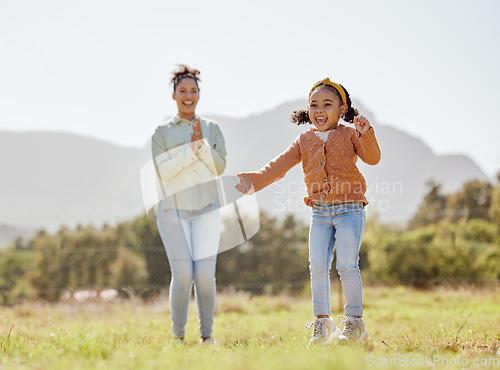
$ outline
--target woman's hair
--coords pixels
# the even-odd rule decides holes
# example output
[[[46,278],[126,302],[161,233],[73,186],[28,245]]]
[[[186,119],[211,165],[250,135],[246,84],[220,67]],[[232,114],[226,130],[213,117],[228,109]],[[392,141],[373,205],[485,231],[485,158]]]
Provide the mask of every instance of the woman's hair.
[[[345,114],[342,118],[344,121],[352,123],[354,119],[359,113],[357,109],[352,107],[352,103],[349,94],[345,88],[341,84],[340,86],[344,90],[346,97],[346,101],[348,108],[347,112]],[[301,110],[295,111],[290,115],[291,122],[298,124],[296,125],[306,124],[306,123],[310,124],[312,123],[310,119],[308,110]],[[322,84],[318,86],[312,91],[314,92],[322,88],[328,88],[334,91],[340,102],[342,102],[342,97],[337,89],[330,85]]]
[[[173,72],[173,76],[171,80],[171,82],[173,85],[174,93],[178,83],[183,79],[186,78],[190,78],[194,80],[199,90],[198,82],[201,81],[199,77],[200,71],[196,69],[192,69],[188,67],[189,66],[183,64],[179,64],[177,70]]]

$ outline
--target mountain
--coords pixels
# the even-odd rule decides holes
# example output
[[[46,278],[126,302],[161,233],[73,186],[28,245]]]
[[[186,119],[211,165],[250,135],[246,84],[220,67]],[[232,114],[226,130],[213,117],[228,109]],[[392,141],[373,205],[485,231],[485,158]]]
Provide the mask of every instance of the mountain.
[[[0,166],[3,178],[0,187],[0,223],[25,228],[47,228],[52,231],[63,224],[72,227],[79,223],[110,223],[135,217],[143,212],[139,173],[141,168],[150,158],[149,144],[139,148],[117,146],[108,142],[66,133],[48,132],[0,132]],[[369,212],[376,213],[383,222],[405,222],[415,212],[426,190],[426,182],[432,179],[442,184],[445,191],[450,192],[456,190],[468,179],[487,179],[486,175],[470,158],[460,155],[438,156],[422,141],[388,125],[378,124],[371,113],[355,102],[360,111],[369,118],[374,128],[382,150],[382,160],[377,166],[369,166],[358,162],[361,172],[365,175],[368,185]],[[207,115],[219,123],[224,134],[228,153],[225,175],[234,175],[239,172],[257,170],[285,149],[300,133],[310,128],[291,124],[288,117],[293,110],[304,108],[307,102],[298,101],[283,104],[270,111],[240,119]],[[308,219],[311,210],[302,202],[306,191],[303,183],[301,166],[297,165],[283,179],[256,194],[260,207],[276,214],[295,212],[304,219]]]
[[[28,132],[24,133],[0,132],[0,165],[3,177],[0,187],[0,223],[25,226],[35,228],[39,227],[54,228],[64,224],[71,227],[79,223],[93,223],[112,222],[135,216],[140,212],[142,202],[138,172],[147,159],[147,149],[128,148],[117,146],[107,142],[66,133],[44,132]]]

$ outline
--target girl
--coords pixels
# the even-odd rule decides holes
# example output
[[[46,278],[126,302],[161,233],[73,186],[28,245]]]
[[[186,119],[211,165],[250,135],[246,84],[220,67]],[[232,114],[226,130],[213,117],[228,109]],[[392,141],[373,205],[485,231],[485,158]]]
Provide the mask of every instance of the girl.
[[[310,91],[308,111],[295,111],[291,117],[292,122],[299,124],[311,123],[316,127],[303,133],[282,153],[257,172],[239,173],[240,182],[235,188],[244,193],[251,193],[260,190],[283,177],[293,167],[301,161],[308,195],[304,199],[305,203],[312,208],[312,218],[309,237],[309,254],[313,307],[313,312],[316,317],[315,321],[305,326],[314,328],[310,344],[327,344],[338,337],[341,344],[359,342],[368,336],[362,318],[362,286],[358,264],[360,247],[365,225],[365,207],[368,203],[365,197],[366,183],[355,164],[358,157],[366,163],[374,165],[379,162],[381,154],[373,129],[367,119],[351,106],[351,100],[347,91],[344,87],[327,78],[316,83]],[[339,316],[340,324],[345,324],[342,334],[331,318],[330,299],[330,280],[329,275],[333,259],[334,246],[337,258],[336,267],[341,279],[345,301],[345,316]],[[355,129],[338,123],[340,117],[347,122],[354,123]]]
[[[199,71],[181,64],[179,71],[175,72],[171,81],[173,85],[173,99],[177,102],[178,113],[157,128],[152,138],[152,154],[158,179],[161,200],[155,207],[158,230],[166,251],[171,270],[170,301],[173,333],[178,342],[183,342],[193,282],[198,309],[201,339],[202,343],[209,344],[216,343],[211,337],[216,295],[215,273],[217,249],[219,244],[221,225],[216,185],[213,179],[224,171],[226,151],[223,136],[218,125],[214,122],[195,115],[196,106],[199,99]]]

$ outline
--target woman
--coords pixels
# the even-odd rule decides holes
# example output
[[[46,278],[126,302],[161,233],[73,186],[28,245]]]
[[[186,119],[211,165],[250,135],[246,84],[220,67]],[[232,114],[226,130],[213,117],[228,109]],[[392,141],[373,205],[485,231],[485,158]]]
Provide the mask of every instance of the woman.
[[[183,342],[193,282],[199,315],[201,342],[205,344],[216,344],[211,336],[215,308],[216,292],[215,273],[217,252],[220,238],[221,224],[216,184],[213,180],[224,171],[226,163],[225,159],[226,153],[223,135],[217,123],[195,115],[196,106],[200,96],[198,70],[182,65],[174,73],[171,81],[173,85],[173,99],[177,102],[178,113],[157,128],[152,138],[152,153],[158,180],[158,187],[161,201],[156,205],[157,223],[160,236],[165,247],[171,270],[170,300],[173,334],[178,342]]]

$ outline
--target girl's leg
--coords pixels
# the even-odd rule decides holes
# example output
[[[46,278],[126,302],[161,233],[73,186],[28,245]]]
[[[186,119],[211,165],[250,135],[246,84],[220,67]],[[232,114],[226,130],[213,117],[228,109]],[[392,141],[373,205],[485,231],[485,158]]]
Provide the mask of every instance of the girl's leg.
[[[216,281],[215,277],[217,252],[219,244],[221,231],[221,221],[219,208],[203,214],[192,220],[193,255],[195,256],[193,273],[195,285],[195,295],[198,307],[199,320],[200,324],[200,333],[202,338],[207,338],[211,337],[216,303]],[[197,256],[202,258],[195,258]]]
[[[313,212],[309,235],[309,255],[310,269],[311,285],[313,305],[313,312],[315,316],[322,315],[331,315],[330,296],[330,271],[333,259],[333,248],[335,231],[331,222],[331,211],[325,209],[323,210],[319,207],[314,207]]]
[[[177,337],[184,337],[192,288],[193,274],[193,263],[191,255],[190,248],[186,235],[190,235],[190,228],[189,224],[182,216],[182,211],[175,210],[162,211],[158,212],[157,220],[158,230],[166,251],[171,270],[171,278],[169,298],[171,311],[173,333]]]
[[[335,238],[336,258],[337,256],[336,267],[341,280],[346,304],[344,308],[346,316],[355,317],[362,317],[363,313],[362,300],[362,285],[358,262],[359,260],[359,253],[365,226],[365,211],[362,205],[353,204],[347,206],[335,216],[333,221],[336,231]]]

